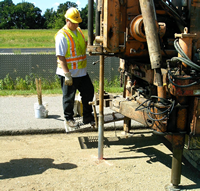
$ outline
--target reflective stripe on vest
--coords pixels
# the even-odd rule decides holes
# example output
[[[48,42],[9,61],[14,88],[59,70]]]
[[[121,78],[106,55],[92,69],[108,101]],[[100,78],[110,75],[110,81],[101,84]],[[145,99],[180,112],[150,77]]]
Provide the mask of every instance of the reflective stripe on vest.
[[[69,69],[80,69],[85,68],[87,63],[86,58],[85,47],[86,45],[82,43],[82,51],[85,50],[83,51],[85,52],[80,52],[80,46],[77,47],[76,43],[79,42],[77,39],[72,38],[73,33],[71,31],[71,35],[69,31],[63,27],[62,30],[66,35],[68,37],[67,41],[69,42],[70,40],[71,45],[69,48],[68,46],[68,50],[66,54],[66,61]],[[81,38],[80,37],[84,38],[79,41],[84,41],[85,44],[85,39],[83,34],[80,28],[78,26],[77,34],[77,37]],[[70,51],[70,56],[69,53],[69,49]]]
[[[71,44],[71,53],[74,58],[76,56],[75,51],[75,45],[74,41],[72,37],[67,31],[67,29],[66,31],[63,27],[62,29],[67,35],[70,40]],[[72,62],[73,66],[73,67],[71,68],[76,69],[76,62]],[[68,61],[70,60],[66,59],[67,62],[70,62]],[[75,61],[77,60],[72,60]]]
[[[78,26],[77,30],[78,29],[82,36],[85,41],[86,41],[82,31]]]

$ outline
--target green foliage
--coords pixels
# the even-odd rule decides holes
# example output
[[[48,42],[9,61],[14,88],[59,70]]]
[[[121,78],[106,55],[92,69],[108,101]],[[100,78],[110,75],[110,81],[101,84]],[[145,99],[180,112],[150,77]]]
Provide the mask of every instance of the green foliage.
[[[49,29],[55,28],[55,21],[57,17],[56,15],[58,14],[53,10],[53,8],[50,9],[48,9],[45,11],[44,18],[45,19],[44,28]]]
[[[4,88],[3,84],[3,80],[1,78],[0,81],[0,90],[3,90]]]
[[[39,77],[34,74],[26,75],[24,79],[20,77],[17,77],[14,81],[8,74],[4,79],[0,79],[0,96],[15,95],[31,95],[36,94],[36,89],[35,78]],[[60,81],[59,77],[55,74],[54,80],[50,80],[43,78],[41,78],[42,84],[42,90],[43,94],[61,94],[62,92],[60,85]],[[106,92],[117,93],[124,91],[122,90],[124,89],[120,87],[119,77],[116,77],[113,81],[109,81],[106,79],[104,79],[104,88]],[[98,92],[99,88],[99,81],[94,79],[93,83],[95,91],[96,92]]]
[[[70,8],[71,7],[77,7],[79,6],[75,3],[68,1],[64,3],[59,5],[57,11],[54,11],[53,8],[49,9],[45,11],[44,15],[41,15],[42,12],[40,8],[36,7],[35,7],[33,3],[25,2],[19,3],[15,5],[12,0],[5,0],[0,2],[0,29],[57,29],[62,28],[65,23],[65,17],[64,17],[66,10]],[[86,7],[81,9],[80,13],[83,20],[83,22],[79,24],[82,29],[87,29],[88,23],[88,5],[86,5]],[[94,11],[96,6],[94,2]],[[94,12],[94,19],[95,17],[95,10]]]
[[[82,21],[79,25],[81,29],[85,29],[88,28],[88,3],[85,8],[82,8],[82,10],[80,12],[82,20]]]
[[[1,90],[0,92],[0,96],[12,96],[21,95],[25,96],[36,95],[37,93],[37,91],[35,90]],[[49,94],[62,94],[62,92],[61,88],[56,88],[58,89],[54,89],[42,90],[42,94],[44,95]]]
[[[10,28],[13,27],[12,17],[14,5],[12,1],[13,0],[3,0],[5,1],[1,1],[0,4],[0,29]]]
[[[73,7],[77,8],[79,6],[77,4],[73,2],[67,1],[67,2],[62,4],[62,2],[58,7],[57,13],[60,15],[60,14],[63,15],[63,18],[65,14],[67,9],[71,8],[69,7]]]
[[[65,20],[64,22],[62,18],[58,18],[55,22],[55,24],[54,28],[57,29],[61,29],[65,24]]]
[[[14,89],[14,83],[12,79],[8,73],[4,79],[3,78],[3,83],[2,88],[5,89],[10,90]]]
[[[115,93],[123,92],[123,88],[121,87],[120,86],[120,79],[117,75],[114,79],[115,80],[109,81],[108,79],[104,78],[104,89],[106,92],[110,92]],[[93,83],[95,92],[98,92],[99,88],[99,80],[94,80],[94,82]]]
[[[34,6],[34,4],[26,2],[22,2],[24,3],[19,3],[14,7],[13,20],[14,24],[15,22],[15,27],[13,28],[24,29],[38,29],[42,27],[44,23],[44,19],[42,18],[41,13],[42,11],[38,8]]]
[[[81,29],[88,29],[88,3],[85,8],[82,8],[80,12],[82,20],[82,21],[79,25]],[[95,20],[96,14],[95,9],[96,11],[96,4],[94,1],[94,5],[93,18],[93,24],[95,24]]]
[[[5,78],[0,80],[0,90],[36,90],[36,86],[35,81],[36,78],[40,78],[38,76],[34,74],[26,75],[24,79],[20,77],[18,77],[14,80],[7,74]],[[55,75],[55,77],[53,81],[43,78],[41,79],[42,83],[42,89],[44,90],[48,90],[61,87],[60,86],[60,81],[57,75]]]
[[[44,19],[41,14],[42,11],[37,7],[35,7],[33,3],[24,2],[20,3],[16,4],[18,5],[13,4],[12,0],[5,0],[2,2],[0,2],[0,13],[1,11],[0,18],[0,29],[16,29],[14,28],[21,29],[38,29],[43,27],[44,23]]]
[[[28,88],[27,85],[26,81],[19,77],[17,77],[16,80],[15,89],[18,90],[26,90]]]

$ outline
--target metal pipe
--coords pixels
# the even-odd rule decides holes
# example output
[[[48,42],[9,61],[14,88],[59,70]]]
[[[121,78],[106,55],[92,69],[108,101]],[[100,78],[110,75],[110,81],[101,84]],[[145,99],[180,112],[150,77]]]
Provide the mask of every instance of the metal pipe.
[[[164,97],[164,92],[162,79],[161,75],[161,69],[162,57],[160,45],[157,28],[156,25],[156,21],[155,9],[153,1],[139,0],[142,14],[145,31],[147,42],[150,59],[151,64],[151,68],[155,70],[155,73],[156,81],[158,85],[158,96],[160,97]]]
[[[182,159],[182,157],[183,149],[181,149],[173,148],[173,154],[172,163],[171,178],[171,182],[174,188],[177,188],[180,183],[181,175]]]
[[[96,19],[95,23],[97,24],[95,24],[96,30],[96,36],[100,36],[100,11],[98,5],[99,7],[99,3],[98,0],[96,0]]]
[[[124,85],[123,94],[123,98],[126,98],[126,90],[127,78],[127,74],[125,74],[124,79]]]
[[[93,45],[93,7],[94,1],[92,0],[88,0],[88,45]]]
[[[98,159],[101,160],[103,159],[103,151],[104,143],[103,145],[104,135],[104,110],[103,106],[104,90],[104,56],[101,55],[100,58],[100,71],[99,76],[100,76],[99,93],[99,117],[98,134]]]
[[[143,18],[144,25],[147,42],[149,54],[150,56],[151,65],[152,69],[160,68],[161,66],[161,62],[162,58],[160,44],[156,24],[154,12],[154,5],[152,1],[143,0],[139,0],[142,14]]]
[[[154,68],[155,77],[157,84],[157,91],[158,97],[165,98],[165,95],[163,85],[163,80],[161,70],[160,68],[156,68],[155,70]]]

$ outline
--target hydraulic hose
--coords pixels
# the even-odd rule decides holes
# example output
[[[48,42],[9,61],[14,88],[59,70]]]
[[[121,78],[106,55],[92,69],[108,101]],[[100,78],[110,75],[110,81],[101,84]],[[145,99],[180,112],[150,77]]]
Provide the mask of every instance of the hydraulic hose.
[[[174,46],[177,51],[182,57],[174,57],[170,60],[172,61],[176,61],[178,60],[182,62],[183,62],[192,68],[196,70],[200,71],[200,66],[190,60],[189,58],[184,52],[180,46],[178,42],[178,40],[177,38],[174,42]]]

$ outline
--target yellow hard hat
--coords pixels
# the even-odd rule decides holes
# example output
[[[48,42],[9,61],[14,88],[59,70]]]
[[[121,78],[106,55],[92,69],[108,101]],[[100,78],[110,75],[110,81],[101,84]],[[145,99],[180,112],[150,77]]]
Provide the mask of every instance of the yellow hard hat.
[[[66,11],[65,18],[68,19],[73,23],[78,23],[82,22],[82,19],[79,12],[76,8],[72,7],[70,8]]]

